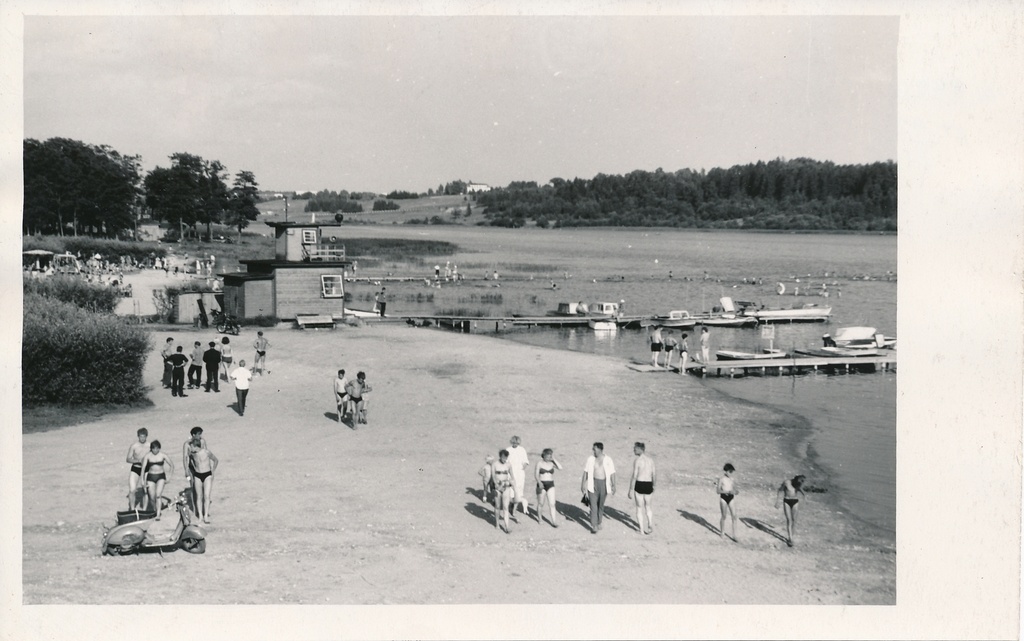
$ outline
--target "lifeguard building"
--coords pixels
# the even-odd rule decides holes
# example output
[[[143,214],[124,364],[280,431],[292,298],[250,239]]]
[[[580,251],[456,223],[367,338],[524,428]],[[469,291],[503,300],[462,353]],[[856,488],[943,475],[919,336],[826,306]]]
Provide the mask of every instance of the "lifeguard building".
[[[341,226],[336,224],[279,222],[266,224],[275,230],[275,255],[273,259],[250,259],[238,261],[246,266],[246,271],[220,274],[224,279],[223,307],[225,312],[241,318],[252,318],[258,316],[275,316],[280,320],[296,320],[301,322],[302,318],[315,316],[339,319],[345,317],[344,278],[351,262],[346,259],[345,248],[341,241]]]

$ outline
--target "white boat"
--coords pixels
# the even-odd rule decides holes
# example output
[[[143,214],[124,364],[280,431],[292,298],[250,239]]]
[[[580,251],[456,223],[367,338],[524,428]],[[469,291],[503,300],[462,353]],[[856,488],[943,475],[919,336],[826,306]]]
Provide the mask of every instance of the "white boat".
[[[832,310],[831,306],[820,306],[812,304],[795,305],[791,308],[765,308],[762,304],[760,308],[756,303],[744,301],[736,301],[740,316],[747,316],[755,318],[760,322],[768,323],[773,322],[824,322],[829,320]]]
[[[768,348],[764,348],[761,352],[747,352],[727,350],[720,350],[716,352],[716,360],[759,360],[785,358],[789,355],[783,350]]]
[[[581,302],[577,303],[564,303],[559,303],[557,310],[548,313],[549,316],[583,317],[592,318],[615,318],[619,316],[619,303],[607,302],[599,302],[593,303],[589,306]]]
[[[615,331],[619,327],[615,319],[605,319],[591,318],[587,320],[589,326],[596,331]]]
[[[720,299],[721,307],[709,313],[697,314],[692,315],[685,310],[673,310],[666,316],[655,316],[647,321],[645,325],[659,325],[666,328],[692,328],[699,324],[711,327],[750,327],[758,324],[758,319],[751,317],[738,315],[730,297],[724,297]]]
[[[843,347],[829,346],[819,348],[801,349],[795,350],[795,354],[807,356],[826,357],[865,357],[878,355],[879,351],[877,347]]]
[[[875,327],[857,326],[839,328],[834,335],[824,334],[823,339],[824,347],[834,347],[856,349],[867,349],[872,348],[891,349],[896,347],[896,337],[887,337],[877,331]]]

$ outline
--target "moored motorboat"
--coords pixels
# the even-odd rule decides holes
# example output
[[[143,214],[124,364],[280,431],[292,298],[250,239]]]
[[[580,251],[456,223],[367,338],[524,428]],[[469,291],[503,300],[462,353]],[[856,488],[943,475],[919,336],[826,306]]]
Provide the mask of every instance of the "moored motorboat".
[[[877,331],[875,327],[859,326],[839,328],[834,335],[826,334],[822,336],[825,347],[835,347],[856,349],[865,348],[893,349],[896,345],[896,337],[887,337]]]
[[[762,305],[758,307],[756,303],[744,301],[736,301],[739,315],[756,318],[760,322],[768,323],[777,322],[825,322],[829,320],[832,310],[831,306],[820,306],[812,304],[795,305],[791,308],[766,308]]]
[[[618,324],[615,319],[607,319],[591,318],[587,320],[589,326],[596,331],[614,331],[618,329]]]
[[[831,346],[827,347],[802,349],[793,350],[795,354],[804,356],[827,357],[860,357],[877,356],[879,352],[878,348],[874,347],[842,347]]]

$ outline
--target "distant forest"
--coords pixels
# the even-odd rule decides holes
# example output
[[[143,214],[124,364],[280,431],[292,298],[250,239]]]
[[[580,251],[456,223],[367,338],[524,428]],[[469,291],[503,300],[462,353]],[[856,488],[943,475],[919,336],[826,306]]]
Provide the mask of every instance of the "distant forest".
[[[660,169],[653,172],[636,170],[623,176],[599,174],[590,179],[553,179],[542,187],[533,182],[518,182],[475,195],[490,226],[521,227],[530,219],[541,227],[622,226],[656,226],[725,229],[897,231],[897,166],[893,161],[861,165],[841,165],[801,158],[792,160],[783,159],[698,172],[686,168],[669,174]]]

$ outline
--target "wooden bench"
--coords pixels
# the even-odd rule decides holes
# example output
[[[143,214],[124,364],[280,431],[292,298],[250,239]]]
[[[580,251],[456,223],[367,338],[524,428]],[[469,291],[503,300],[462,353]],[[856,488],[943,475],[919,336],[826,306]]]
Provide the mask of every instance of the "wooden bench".
[[[336,322],[330,315],[316,314],[296,314],[296,322],[301,329],[326,327],[325,328],[336,329]]]

